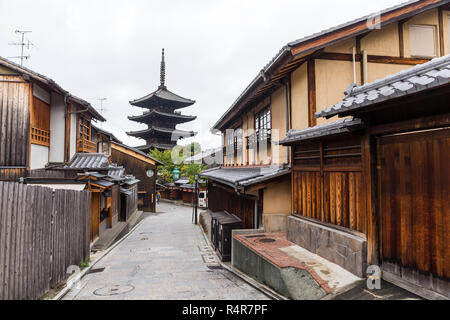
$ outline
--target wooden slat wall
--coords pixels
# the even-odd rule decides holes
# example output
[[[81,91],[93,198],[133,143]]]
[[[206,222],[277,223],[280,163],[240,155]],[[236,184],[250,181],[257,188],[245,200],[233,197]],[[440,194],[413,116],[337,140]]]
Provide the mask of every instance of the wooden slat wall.
[[[302,144],[294,148],[294,169],[292,175],[293,201],[293,213],[323,222],[332,224],[361,232],[366,234],[366,221],[363,207],[364,203],[363,194],[361,190],[362,185],[361,164],[361,143],[358,136],[341,141],[335,140]]]
[[[30,111],[29,107],[31,92],[31,87],[29,83],[24,83],[22,77],[16,76],[10,76],[0,75],[0,166],[21,166],[26,167],[28,163],[29,134],[30,126]],[[15,82],[2,82],[4,81],[17,81]]]
[[[138,209],[148,212],[155,212],[156,208],[155,197],[153,196],[156,192],[156,174],[151,178],[147,177],[146,171],[150,169],[156,171],[156,166],[150,164],[131,156],[113,148],[111,151],[112,162],[117,163],[117,164],[126,168],[126,172],[133,175],[141,181],[138,184],[138,191],[145,191],[146,193],[143,197],[143,205]]]
[[[450,130],[444,129],[435,131],[386,137],[379,139],[380,160],[379,182],[380,196],[379,200],[381,227],[381,252],[383,267],[388,271],[425,288],[445,294],[433,281],[438,279],[447,281],[446,290],[450,290],[449,282],[450,278],[450,220],[449,199],[450,189],[449,185],[450,177],[449,164]],[[433,277],[421,277],[420,274],[431,274]]]
[[[78,265],[89,257],[89,219],[90,193],[85,191],[53,190],[38,186],[32,186],[10,182],[0,182],[0,284],[0,300],[13,299],[37,299],[41,297],[52,287],[56,286],[65,280],[67,267],[71,265]]]
[[[212,183],[208,183],[208,201],[209,209],[214,212],[226,211],[235,215],[239,217],[242,221],[242,228],[247,229],[254,229],[254,212],[255,204],[254,200],[250,199],[240,196],[233,192],[229,192],[224,189],[215,186],[214,187]]]

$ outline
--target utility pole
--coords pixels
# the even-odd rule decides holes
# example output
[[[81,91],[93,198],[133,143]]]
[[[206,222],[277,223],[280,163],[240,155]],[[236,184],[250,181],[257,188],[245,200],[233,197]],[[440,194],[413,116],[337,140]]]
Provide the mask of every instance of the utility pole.
[[[26,43],[25,40],[25,34],[30,33],[33,31],[16,30],[15,33],[21,35],[21,42],[19,43],[9,43],[9,45],[21,46],[21,56],[11,57],[8,58],[19,59],[21,60],[21,66],[23,66],[24,59],[27,60],[31,57],[30,56],[29,53],[26,57],[24,54],[24,50],[25,46],[29,51],[30,47],[35,45],[28,40],[28,38]]]

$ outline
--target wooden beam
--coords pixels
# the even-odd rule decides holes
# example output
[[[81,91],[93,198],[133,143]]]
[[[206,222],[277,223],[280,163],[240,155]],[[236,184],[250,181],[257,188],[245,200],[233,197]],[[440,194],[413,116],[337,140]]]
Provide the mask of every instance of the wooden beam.
[[[131,156],[137,159],[145,162],[152,165],[156,165],[156,162],[153,160],[141,154],[116,144],[113,142],[111,142],[111,149],[116,150],[123,153]]]
[[[405,57],[404,38],[404,21],[402,20],[398,22],[398,28],[399,46],[399,54],[400,58],[404,58]]]
[[[443,12],[443,10],[441,6],[440,8],[438,8],[438,21],[439,34],[439,41],[440,55],[441,57],[445,55],[445,48],[444,31]]]
[[[315,64],[315,59],[312,59],[308,60],[307,70],[308,78],[308,103],[309,127],[311,127],[316,126],[317,122],[316,118],[315,117],[317,100],[316,99],[316,87]]]
[[[368,55],[368,62],[371,63],[392,64],[407,65],[413,65],[422,64],[430,61],[430,59],[400,57],[388,56],[372,55]],[[324,52],[318,55],[317,59],[327,60],[344,61],[349,61],[349,62],[353,61],[353,54],[342,53],[328,52]],[[356,61],[358,62],[362,60],[362,54],[356,54]]]
[[[371,127],[369,129],[370,134],[375,135],[380,135],[393,134],[401,132],[423,130],[431,129],[436,128],[440,128],[450,126],[450,113],[442,115],[438,115],[425,118],[403,121],[405,122],[396,122],[392,124],[387,124]]]

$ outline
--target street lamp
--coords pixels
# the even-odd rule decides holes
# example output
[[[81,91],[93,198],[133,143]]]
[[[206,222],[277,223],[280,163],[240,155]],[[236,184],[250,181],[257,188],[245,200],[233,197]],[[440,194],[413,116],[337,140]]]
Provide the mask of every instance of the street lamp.
[[[176,166],[172,172],[173,179],[174,181],[178,181],[180,178],[181,171],[180,171]]]

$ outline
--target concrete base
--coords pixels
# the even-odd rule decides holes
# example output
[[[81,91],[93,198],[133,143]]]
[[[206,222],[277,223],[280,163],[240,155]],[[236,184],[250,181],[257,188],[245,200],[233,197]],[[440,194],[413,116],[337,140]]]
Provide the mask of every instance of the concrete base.
[[[327,293],[306,270],[302,270],[295,268],[280,268],[262,257],[239,241],[233,238],[233,267],[241,271],[252,278],[268,286],[283,295],[292,299],[299,300],[315,300],[323,298]]]
[[[292,242],[340,266],[361,278],[365,278],[367,265],[366,259],[367,257],[367,243],[366,239],[355,234],[349,233],[307,220],[297,217],[289,216],[287,223],[287,239]]]
[[[265,214],[263,217],[263,223],[265,231],[265,232],[269,233],[276,232],[286,232],[287,230],[287,219],[288,215],[284,214],[280,213],[282,214]]]

